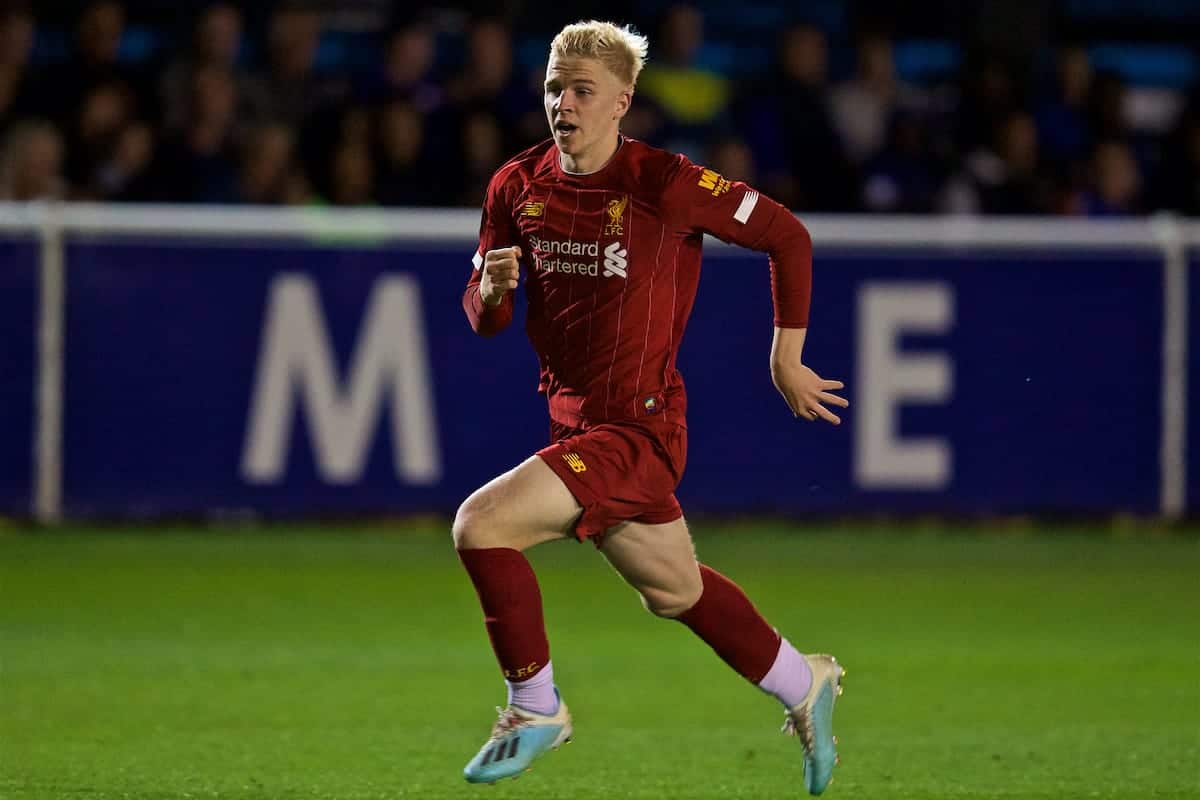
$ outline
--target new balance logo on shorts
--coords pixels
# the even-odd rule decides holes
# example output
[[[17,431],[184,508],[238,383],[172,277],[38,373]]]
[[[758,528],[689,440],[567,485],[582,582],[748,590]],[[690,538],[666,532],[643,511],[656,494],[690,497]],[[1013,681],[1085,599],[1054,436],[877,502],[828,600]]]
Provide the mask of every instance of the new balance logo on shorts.
[[[587,468],[580,456],[575,453],[567,453],[561,456],[574,472],[579,473],[585,472]]]

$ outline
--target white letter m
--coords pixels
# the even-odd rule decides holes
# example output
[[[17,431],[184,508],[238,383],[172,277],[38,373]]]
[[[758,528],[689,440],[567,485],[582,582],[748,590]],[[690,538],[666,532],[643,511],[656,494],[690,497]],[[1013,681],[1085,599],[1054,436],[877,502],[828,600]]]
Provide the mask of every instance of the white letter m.
[[[334,355],[313,281],[299,274],[285,274],[275,279],[271,287],[242,462],[242,476],[252,484],[273,484],[284,480],[288,443],[297,397],[303,402],[318,473],[329,484],[351,484],[361,478],[385,395],[390,392],[393,459],[396,477],[409,483],[428,484],[440,479],[441,467],[419,289],[415,279],[391,275],[376,282],[348,369],[348,387],[339,387]]]

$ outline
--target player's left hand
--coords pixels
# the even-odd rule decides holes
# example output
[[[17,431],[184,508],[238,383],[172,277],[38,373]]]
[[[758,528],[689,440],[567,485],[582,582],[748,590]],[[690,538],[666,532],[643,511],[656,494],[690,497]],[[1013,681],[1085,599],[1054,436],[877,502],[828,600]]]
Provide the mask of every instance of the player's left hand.
[[[845,388],[841,381],[823,379],[810,368],[797,361],[786,362],[772,364],[772,376],[774,384],[784,397],[796,417],[814,421],[821,418],[835,425],[840,424],[841,419],[825,405],[847,408],[850,401],[832,392]]]

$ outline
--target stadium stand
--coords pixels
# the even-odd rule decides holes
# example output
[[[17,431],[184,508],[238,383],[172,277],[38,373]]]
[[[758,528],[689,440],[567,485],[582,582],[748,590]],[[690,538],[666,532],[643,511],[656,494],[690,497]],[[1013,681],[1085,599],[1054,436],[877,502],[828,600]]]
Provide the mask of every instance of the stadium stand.
[[[651,34],[651,61],[625,131],[757,183],[798,211],[1019,214],[1126,215],[1165,209],[1200,215],[1200,66],[1195,48],[1200,16],[1195,3],[1074,0],[1045,4],[927,2],[899,14],[885,2],[813,0],[798,13],[779,3],[753,0],[737,4],[609,3],[608,14]],[[120,202],[477,206],[489,174],[510,154],[543,138],[539,76],[550,32],[564,21],[555,5],[543,2],[417,4],[377,0],[325,3],[168,3],[151,0],[27,3],[0,3],[0,194],[15,201],[49,197]]]

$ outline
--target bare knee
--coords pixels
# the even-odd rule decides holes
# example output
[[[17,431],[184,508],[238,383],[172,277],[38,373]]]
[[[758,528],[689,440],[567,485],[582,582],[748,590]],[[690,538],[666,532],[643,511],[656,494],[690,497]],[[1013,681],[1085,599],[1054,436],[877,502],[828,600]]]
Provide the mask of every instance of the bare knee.
[[[520,517],[519,501],[501,489],[485,486],[468,497],[459,507],[452,526],[452,537],[456,550],[495,548],[508,548],[523,551],[541,542],[556,538],[562,538],[562,534],[530,523]]]
[[[458,508],[452,527],[452,536],[455,548],[459,550],[503,546],[496,540],[495,503],[487,490],[478,490],[466,499]]]
[[[645,588],[640,591],[642,602],[647,611],[661,618],[672,619],[679,617],[696,604],[702,592],[702,586],[697,580],[693,586],[690,582],[686,585],[670,589],[651,589]]]

